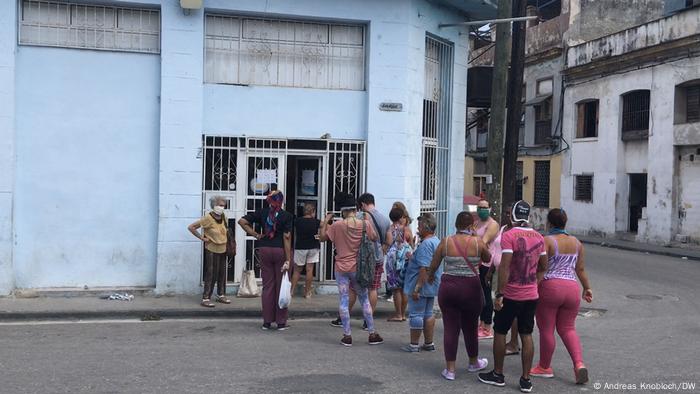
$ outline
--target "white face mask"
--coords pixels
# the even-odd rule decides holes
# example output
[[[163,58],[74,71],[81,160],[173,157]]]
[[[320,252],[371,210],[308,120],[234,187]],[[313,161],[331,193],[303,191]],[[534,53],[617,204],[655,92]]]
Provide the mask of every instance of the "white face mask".
[[[213,208],[213,212],[217,215],[219,215],[223,214],[224,210],[224,207],[220,206],[216,206]]]

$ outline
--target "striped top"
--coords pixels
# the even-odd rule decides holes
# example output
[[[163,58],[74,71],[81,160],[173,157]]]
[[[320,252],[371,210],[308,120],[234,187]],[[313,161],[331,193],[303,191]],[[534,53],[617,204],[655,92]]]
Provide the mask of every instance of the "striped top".
[[[578,252],[580,249],[580,244],[577,240],[577,253],[569,254],[560,254],[559,252],[558,243],[555,237],[549,237],[554,243],[554,248],[555,252],[554,255],[549,257],[548,262],[548,269],[544,276],[544,280],[553,279],[559,279],[576,281],[576,276],[575,269],[578,258]]]

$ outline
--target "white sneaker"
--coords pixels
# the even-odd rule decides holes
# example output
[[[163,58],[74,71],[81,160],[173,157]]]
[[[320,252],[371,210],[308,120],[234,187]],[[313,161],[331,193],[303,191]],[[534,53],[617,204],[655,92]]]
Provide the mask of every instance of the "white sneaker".
[[[468,367],[468,372],[476,372],[480,371],[484,369],[488,366],[488,359],[484,358],[477,359],[477,364],[473,365],[470,364]]]

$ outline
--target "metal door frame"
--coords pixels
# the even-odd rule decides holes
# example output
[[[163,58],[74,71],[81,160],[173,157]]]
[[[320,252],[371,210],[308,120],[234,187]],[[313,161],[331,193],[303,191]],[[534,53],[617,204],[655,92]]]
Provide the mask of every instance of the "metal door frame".
[[[284,192],[286,190],[287,164],[289,156],[297,156],[318,157],[322,163],[319,172],[319,203],[317,207],[322,217],[328,212],[337,213],[328,205],[335,193],[343,190],[329,189],[336,186],[336,177],[341,176],[340,186],[346,185],[357,196],[365,191],[366,183],[367,143],[362,140],[327,140],[325,149],[288,149],[290,139],[270,137],[253,137],[210,135],[203,135],[202,159],[203,157],[202,215],[208,210],[208,197],[219,194],[231,201],[230,209],[226,210],[227,219],[235,218],[235,222],[248,212],[249,189],[248,162],[250,157],[265,157],[278,159],[277,187]],[[230,190],[230,185],[218,185],[218,190],[206,190],[207,168],[207,159],[209,154],[219,152],[224,150],[236,154],[235,167],[230,166],[224,171],[220,168],[218,176],[235,177],[235,190]],[[235,225],[235,234],[237,241],[237,253],[234,263],[234,276],[228,278],[228,284],[238,284],[242,273],[247,267],[247,241],[255,242],[253,237],[249,237],[239,226]],[[322,243],[320,261],[315,273],[317,281],[322,284],[334,281],[334,273],[327,270],[326,259],[330,251],[326,243]],[[344,159],[354,157],[355,162],[353,168],[346,167]],[[342,160],[331,165],[331,157]],[[217,147],[208,143],[209,139],[218,143]],[[253,253],[251,264],[255,264],[255,257]],[[261,195],[252,199],[263,199]],[[265,148],[265,143],[270,143],[269,147]],[[335,184],[330,184],[331,178]],[[274,143],[279,144],[273,148]],[[227,172],[233,170],[234,174]]]

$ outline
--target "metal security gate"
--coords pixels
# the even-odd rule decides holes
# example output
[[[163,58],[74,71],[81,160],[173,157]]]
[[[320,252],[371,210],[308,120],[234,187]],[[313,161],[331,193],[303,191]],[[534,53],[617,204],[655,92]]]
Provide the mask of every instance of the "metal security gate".
[[[339,217],[340,211],[335,210],[334,198],[339,193],[348,193],[353,195],[357,198],[365,189],[365,142],[329,141],[327,151],[328,169],[328,184],[327,203],[328,211]],[[333,260],[334,250],[331,246],[331,242],[327,242],[325,250],[326,252],[321,261],[325,262],[324,266],[322,270],[324,276],[318,276],[330,281],[335,280],[334,262]]]
[[[452,73],[453,55],[452,45],[427,35],[425,42],[425,78],[423,108],[422,135],[421,186],[421,213],[431,213],[435,215],[438,223],[437,233],[441,238],[446,235],[449,227],[447,222],[449,197],[448,183],[449,179],[449,142],[451,134]]]
[[[242,216],[263,207],[266,193],[277,188],[285,192],[288,210],[295,211],[294,202],[287,193],[288,166],[289,156],[306,157],[317,157],[320,161],[318,180],[318,213],[322,218],[327,211],[339,215],[334,209],[334,198],[340,191],[357,196],[365,191],[365,141],[280,139],[270,138],[203,136],[203,197],[202,214],[209,211],[209,199],[216,194],[228,199],[225,213],[238,242],[236,259],[228,262],[228,282],[238,282],[244,270],[255,269],[256,277],[260,277],[259,263],[254,252],[256,240],[243,232],[237,222]],[[316,275],[322,281],[334,281],[333,250],[328,242],[321,246],[321,262]],[[288,168],[294,172],[297,168]]]

